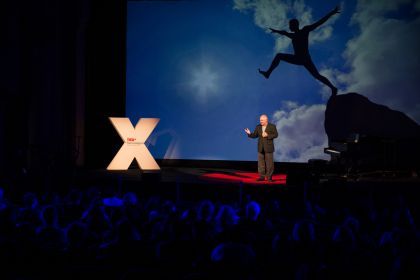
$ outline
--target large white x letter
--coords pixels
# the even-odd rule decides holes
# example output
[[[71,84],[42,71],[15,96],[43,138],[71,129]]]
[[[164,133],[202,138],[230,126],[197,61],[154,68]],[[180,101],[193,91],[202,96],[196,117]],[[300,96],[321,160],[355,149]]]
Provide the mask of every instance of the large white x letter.
[[[147,148],[144,143],[156,126],[159,121],[159,118],[140,118],[134,129],[134,127],[128,118],[115,118],[109,117],[111,122],[124,142],[124,143],[107,168],[107,170],[127,170],[134,158],[135,158],[140,168],[144,170],[160,170],[160,168]]]

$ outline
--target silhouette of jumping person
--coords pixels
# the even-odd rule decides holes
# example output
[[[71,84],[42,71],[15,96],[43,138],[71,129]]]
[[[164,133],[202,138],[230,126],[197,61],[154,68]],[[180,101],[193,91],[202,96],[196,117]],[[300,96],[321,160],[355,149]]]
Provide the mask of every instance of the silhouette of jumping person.
[[[272,33],[277,33],[289,37],[292,41],[294,52],[293,54],[278,53],[274,58],[268,70],[266,71],[258,70],[264,77],[268,79],[275,68],[279,65],[280,61],[285,61],[292,64],[298,65],[302,65],[317,79],[329,87],[332,91],[334,97],[337,93],[337,88],[325,77],[320,74],[312,61],[308,48],[308,41],[309,33],[327,21],[331,16],[340,12],[338,5],[337,7],[330,12],[318,21],[310,25],[305,26],[301,29],[299,29],[299,22],[296,18],[289,21],[289,27],[293,34],[283,30],[278,30],[271,28],[270,29]]]

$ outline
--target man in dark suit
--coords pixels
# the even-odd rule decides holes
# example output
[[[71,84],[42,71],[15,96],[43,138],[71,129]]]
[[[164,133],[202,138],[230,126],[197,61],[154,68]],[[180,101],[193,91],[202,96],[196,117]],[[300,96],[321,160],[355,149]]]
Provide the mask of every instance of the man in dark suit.
[[[274,146],[273,139],[278,137],[278,133],[275,125],[268,122],[268,117],[264,114],[260,116],[260,124],[256,126],[255,130],[251,133],[248,128],[244,129],[249,138],[258,138],[258,172],[260,176],[256,181],[263,181],[265,177],[270,182],[272,182],[272,175],[274,171],[274,162],[273,158]]]

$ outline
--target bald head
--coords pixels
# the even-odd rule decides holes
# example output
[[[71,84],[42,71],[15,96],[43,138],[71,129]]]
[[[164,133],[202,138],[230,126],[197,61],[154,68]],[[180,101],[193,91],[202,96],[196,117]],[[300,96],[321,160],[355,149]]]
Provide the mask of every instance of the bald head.
[[[260,123],[262,126],[266,126],[268,123],[268,119],[267,115],[264,114],[260,116]]]

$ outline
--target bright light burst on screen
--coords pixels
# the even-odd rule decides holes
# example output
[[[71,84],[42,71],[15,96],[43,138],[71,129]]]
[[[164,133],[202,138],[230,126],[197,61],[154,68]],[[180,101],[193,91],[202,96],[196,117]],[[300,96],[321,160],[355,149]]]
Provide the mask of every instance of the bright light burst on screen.
[[[218,81],[219,79],[218,74],[213,71],[207,66],[202,66],[201,68],[197,69],[192,73],[192,77],[191,86],[193,90],[197,92],[199,97],[204,98],[208,96],[217,92],[218,88]]]

